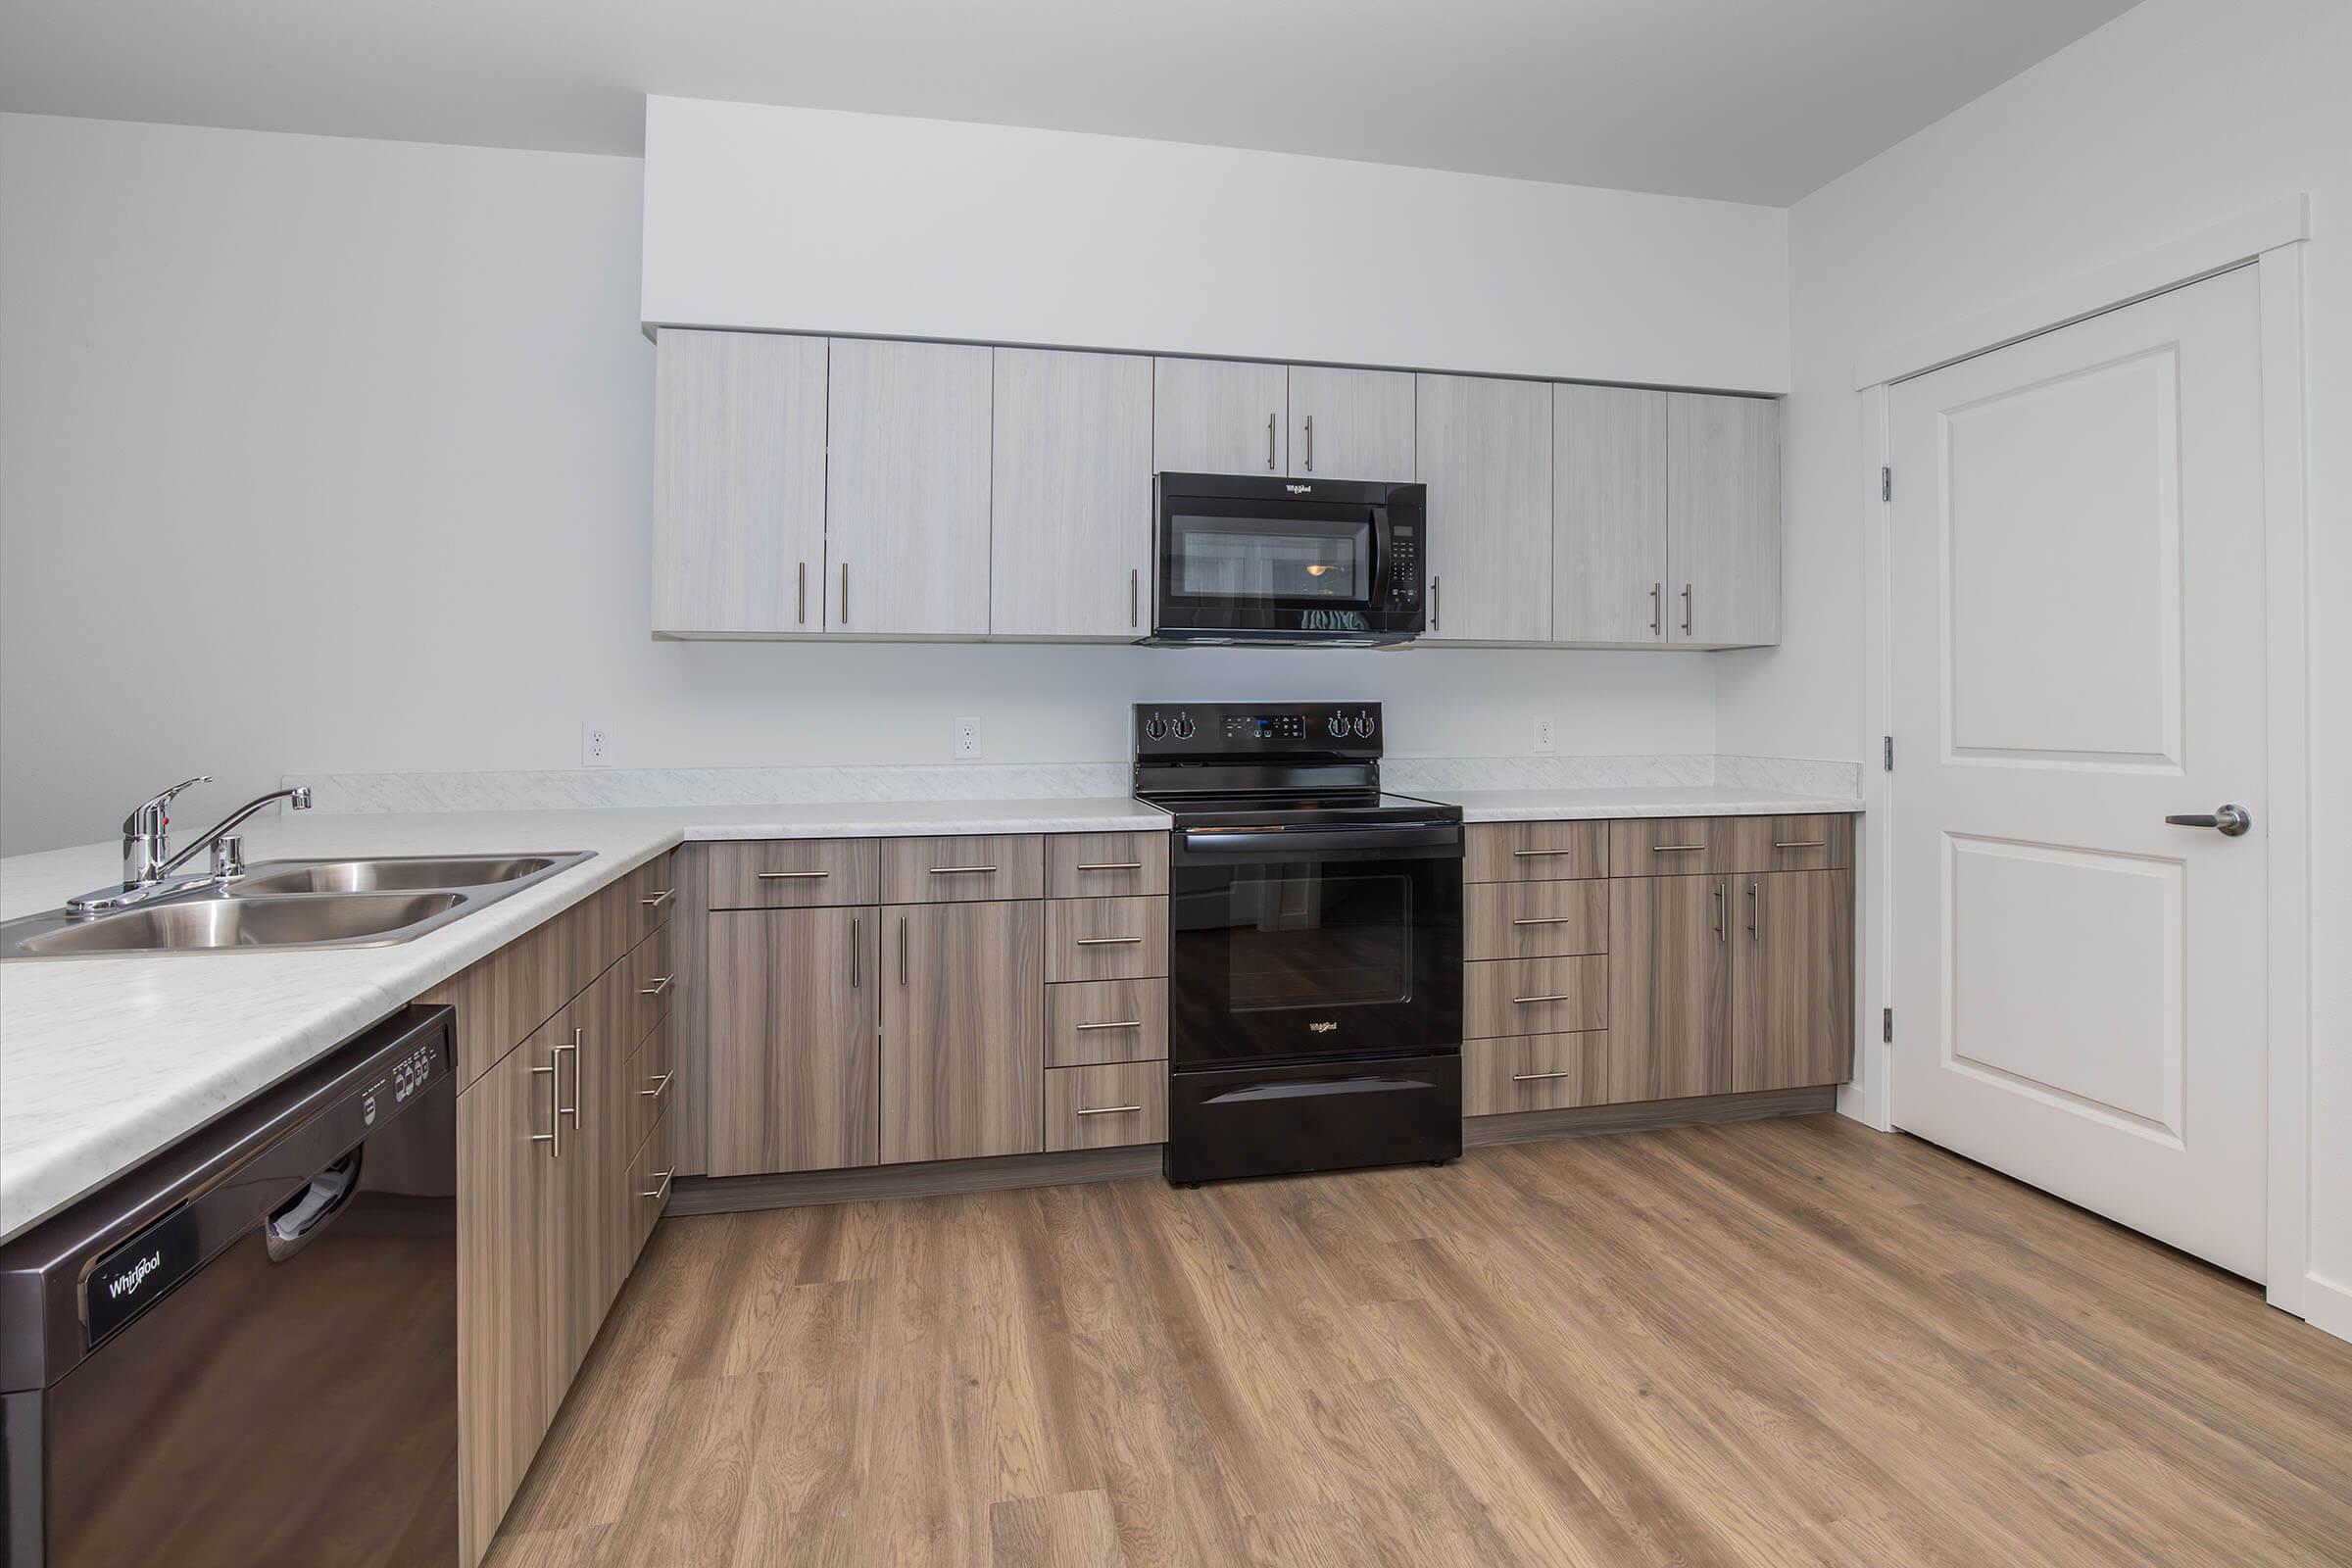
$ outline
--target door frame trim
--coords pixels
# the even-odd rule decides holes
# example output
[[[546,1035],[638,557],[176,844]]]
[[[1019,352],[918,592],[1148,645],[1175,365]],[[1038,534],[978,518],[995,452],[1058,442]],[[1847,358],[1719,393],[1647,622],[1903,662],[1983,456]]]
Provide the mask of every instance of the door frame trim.
[[[2266,1296],[2271,1304],[2352,1339],[2352,1290],[2309,1274],[2311,876],[2310,675],[2304,284],[2308,198],[2297,194],[2041,292],[1864,355],[1858,367],[1857,416],[1862,422],[1865,598],[1865,750],[1897,731],[1892,703],[1890,502],[1881,499],[1881,469],[1889,463],[1889,385],[2248,265],[2258,268],[2263,420],[2268,801],[2265,846],[2267,1055]],[[1865,808],[1856,843],[1858,1037],[1855,1081],[1840,1092],[1839,1110],[1882,1131],[1893,1128],[1892,1048],[1866,1024],[1892,1003],[1892,816],[1900,808],[1892,773],[1864,763]]]

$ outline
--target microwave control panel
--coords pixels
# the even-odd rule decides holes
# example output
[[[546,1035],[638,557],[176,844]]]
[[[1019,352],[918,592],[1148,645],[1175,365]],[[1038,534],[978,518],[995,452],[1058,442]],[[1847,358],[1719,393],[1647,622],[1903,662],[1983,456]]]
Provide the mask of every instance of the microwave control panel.
[[[1389,577],[1392,597],[1397,602],[1408,604],[1417,602],[1421,595],[1423,566],[1419,558],[1417,528],[1408,523],[1396,523],[1392,526],[1390,540]]]

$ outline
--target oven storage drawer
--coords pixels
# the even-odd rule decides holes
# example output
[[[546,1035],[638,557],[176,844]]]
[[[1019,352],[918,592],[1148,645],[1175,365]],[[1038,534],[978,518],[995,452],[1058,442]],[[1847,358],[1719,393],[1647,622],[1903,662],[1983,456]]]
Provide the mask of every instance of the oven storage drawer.
[[[1170,1181],[1183,1182],[1450,1159],[1461,1152],[1461,1063],[1457,1053],[1347,1059],[1293,1066],[1217,1069],[1172,1073],[1168,1085],[1169,1142],[1165,1169]]]

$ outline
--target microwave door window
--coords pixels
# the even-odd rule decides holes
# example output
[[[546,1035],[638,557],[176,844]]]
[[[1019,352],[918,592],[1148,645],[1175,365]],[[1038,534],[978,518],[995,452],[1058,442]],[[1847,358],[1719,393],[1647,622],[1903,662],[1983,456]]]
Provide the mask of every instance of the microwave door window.
[[[1264,600],[1364,602],[1369,590],[1371,542],[1369,523],[1324,530],[1280,529],[1277,524],[1255,529],[1240,529],[1221,519],[1222,526],[1200,526],[1200,519],[1180,519],[1174,564],[1177,592],[1187,597],[1225,601]]]

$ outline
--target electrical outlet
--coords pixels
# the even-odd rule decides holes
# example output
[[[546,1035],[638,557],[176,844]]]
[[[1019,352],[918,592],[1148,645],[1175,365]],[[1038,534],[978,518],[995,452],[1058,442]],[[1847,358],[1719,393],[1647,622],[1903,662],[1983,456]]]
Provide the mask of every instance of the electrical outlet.
[[[1554,720],[1550,715],[1542,715],[1534,718],[1532,730],[1532,747],[1536,754],[1551,754],[1555,749]]]
[[[953,756],[959,760],[975,760],[981,758],[980,721],[975,717],[963,717],[953,720]]]
[[[591,768],[612,766],[612,732],[609,725],[595,721],[583,721],[581,728],[581,766]]]

